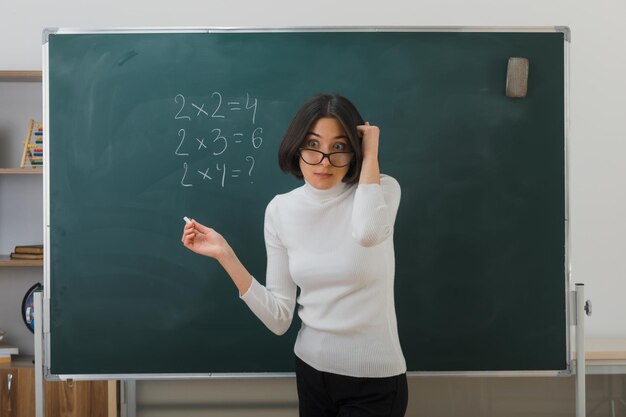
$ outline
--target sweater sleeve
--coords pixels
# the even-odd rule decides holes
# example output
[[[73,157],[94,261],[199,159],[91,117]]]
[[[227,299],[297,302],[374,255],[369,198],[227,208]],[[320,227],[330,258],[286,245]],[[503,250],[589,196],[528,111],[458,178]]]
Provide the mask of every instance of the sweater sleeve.
[[[287,251],[280,239],[276,226],[276,204],[275,199],[268,204],[265,214],[265,221],[264,232],[267,255],[266,286],[261,285],[253,276],[252,283],[248,291],[240,297],[260,320],[273,332],[278,335],[284,334],[288,329],[292,321],[295,305],[297,287],[290,276]]]
[[[400,185],[392,176],[381,175],[381,184],[359,184],[355,193],[352,217],[352,236],[361,246],[368,247],[374,246],[381,243],[393,234],[395,220],[400,200],[401,192]]]

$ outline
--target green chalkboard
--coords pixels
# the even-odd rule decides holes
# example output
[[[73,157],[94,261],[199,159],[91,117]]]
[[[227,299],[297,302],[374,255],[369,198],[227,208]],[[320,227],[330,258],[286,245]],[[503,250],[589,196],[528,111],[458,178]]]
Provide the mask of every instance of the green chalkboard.
[[[396,224],[396,299],[400,338],[410,371],[493,371],[566,370],[568,366],[566,334],[566,232],[564,32],[353,31],[253,32],[204,32],[50,33],[46,43],[48,148],[47,183],[49,224],[47,294],[50,299],[50,373],[74,375],[240,373],[276,373],[293,371],[293,343],[300,324],[296,319],[287,335],[276,337],[260,323],[239,298],[235,288],[216,261],[193,254],[179,243],[186,215],[214,227],[227,238],[251,273],[263,283],[266,263],[262,229],[265,206],[274,195],[301,185],[297,180],[279,172],[277,148],[294,113],[305,100],[319,91],[337,92],[353,100],[366,120],[381,127],[381,167],[401,183],[402,197]],[[527,57],[530,65],[527,98],[513,99],[504,95],[508,58]]]

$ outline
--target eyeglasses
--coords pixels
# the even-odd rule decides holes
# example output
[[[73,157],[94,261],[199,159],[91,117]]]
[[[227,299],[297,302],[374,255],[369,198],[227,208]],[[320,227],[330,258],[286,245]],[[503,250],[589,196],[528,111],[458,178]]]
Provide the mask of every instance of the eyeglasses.
[[[349,165],[354,155],[354,152],[338,152],[326,153],[316,150],[305,148],[300,148],[300,156],[303,161],[309,165],[316,165],[321,164],[324,158],[327,158],[331,165],[335,167],[344,167]]]

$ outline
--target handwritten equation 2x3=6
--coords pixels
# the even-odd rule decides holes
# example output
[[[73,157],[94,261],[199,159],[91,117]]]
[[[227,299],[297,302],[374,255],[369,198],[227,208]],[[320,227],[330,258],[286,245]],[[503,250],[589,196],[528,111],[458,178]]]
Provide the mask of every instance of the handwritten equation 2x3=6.
[[[177,157],[184,157],[189,156],[191,151],[211,153],[213,157],[219,157],[225,153],[231,144],[236,147],[231,152],[241,153],[246,144],[252,144],[252,151],[259,149],[263,143],[263,127],[256,127],[248,134],[243,133],[243,126],[239,126],[238,131],[229,134],[225,133],[223,128],[212,128],[209,135],[202,134],[193,141],[187,140],[187,131],[184,127],[178,130],[178,145],[174,153]],[[190,108],[184,95],[178,94],[174,97],[174,101],[178,106],[178,111],[174,117],[174,119],[183,123],[192,119],[205,118],[212,119],[216,122],[227,119],[226,113],[245,110],[252,111],[251,120],[253,126],[256,122],[256,116],[259,102],[256,98],[251,101],[249,93],[246,93],[245,105],[242,100],[233,99],[228,100],[224,106],[223,94],[214,91],[211,95],[212,100],[209,106],[205,108],[206,104],[192,102]],[[244,171],[241,166],[233,168],[223,162],[216,162],[214,171],[211,163],[206,169],[202,169],[192,172],[187,162],[183,162],[183,175],[180,182],[183,187],[193,187],[192,178],[202,182],[217,180],[222,188],[226,186],[226,178],[252,177],[255,161],[253,155],[245,155]],[[191,109],[196,115],[189,116]]]

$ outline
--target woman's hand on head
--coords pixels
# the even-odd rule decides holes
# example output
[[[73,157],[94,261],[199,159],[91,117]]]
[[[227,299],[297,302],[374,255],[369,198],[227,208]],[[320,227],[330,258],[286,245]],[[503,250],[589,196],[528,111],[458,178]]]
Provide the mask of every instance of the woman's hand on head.
[[[362,138],[362,148],[363,156],[364,160],[370,158],[378,159],[378,150],[380,130],[377,126],[370,125],[369,121],[364,123],[366,124],[357,126],[357,130]]]
[[[210,257],[219,260],[226,256],[230,248],[226,240],[217,232],[213,229],[205,226],[192,219],[191,222],[185,225],[181,241],[184,245],[186,247],[196,253]]]

